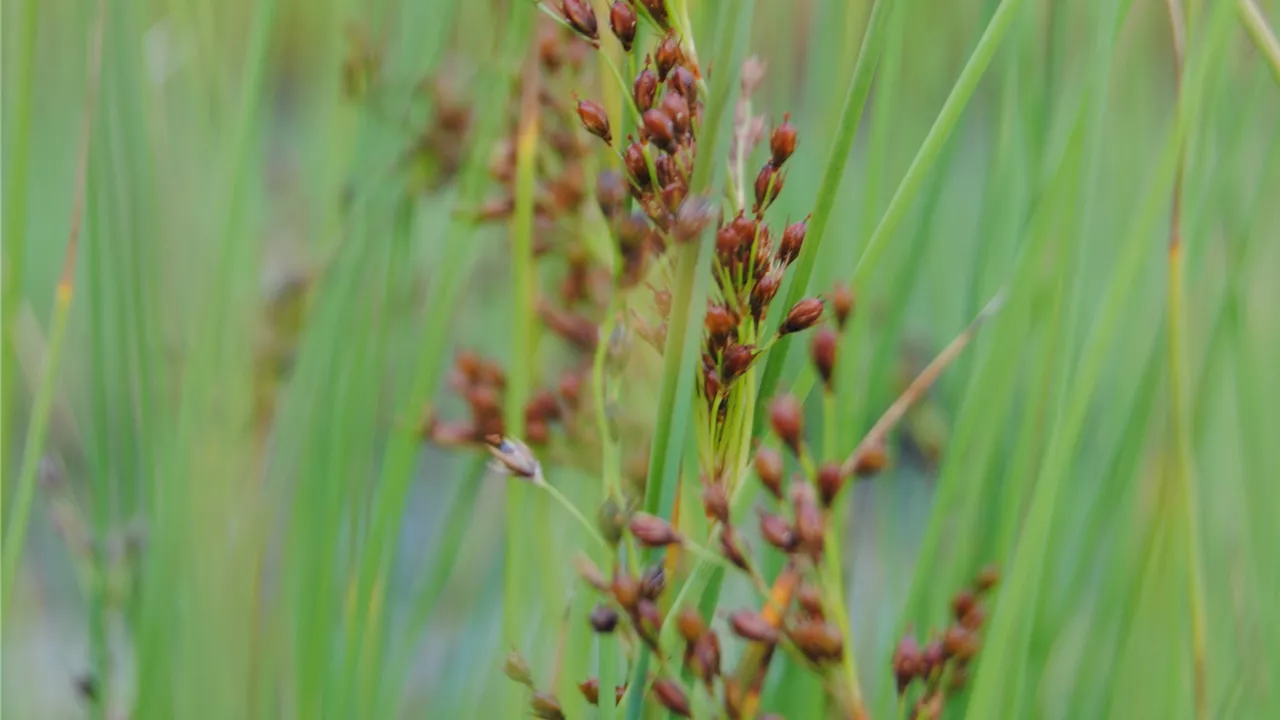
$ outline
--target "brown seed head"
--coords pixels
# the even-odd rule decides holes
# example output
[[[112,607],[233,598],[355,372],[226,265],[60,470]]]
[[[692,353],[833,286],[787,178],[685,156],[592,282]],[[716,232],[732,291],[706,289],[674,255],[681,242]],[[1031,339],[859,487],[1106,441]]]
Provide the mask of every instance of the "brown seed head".
[[[766,163],[761,169],[756,178],[754,185],[755,202],[752,210],[758,215],[771,205],[780,193],[785,181],[785,173],[781,172],[772,163]]]
[[[816,331],[811,340],[810,353],[813,364],[824,383],[824,387],[828,393],[833,392],[833,378],[837,357],[838,336],[835,330],[829,327],[823,326]]]
[[[777,642],[779,635],[778,630],[772,625],[760,614],[749,610],[743,610],[732,613],[729,617],[729,623],[735,634],[747,640],[772,644]]]
[[[778,515],[760,510],[760,525],[761,535],[769,544],[782,551],[789,553],[797,547],[798,539],[794,531],[786,519]]]
[[[966,589],[960,589],[952,599],[951,604],[954,619],[959,621],[972,610],[973,610],[977,603],[973,593]]]
[[[675,127],[670,117],[662,110],[654,108],[646,111],[642,114],[643,129],[652,143],[658,147],[665,150],[671,148],[675,139]]]
[[[702,499],[707,516],[723,523],[729,523],[729,498],[723,483],[713,482],[705,484],[702,494]]]
[[[561,0],[561,7],[564,18],[572,29],[593,42],[599,40],[597,22],[594,12],[588,0]]]
[[[653,600],[657,600],[666,587],[666,576],[664,567],[662,563],[657,563],[646,570],[641,577],[640,594],[642,598]]]
[[[771,427],[775,435],[797,456],[801,455],[803,439],[803,409],[799,401],[792,395],[788,393],[775,397],[769,407]]]
[[[984,607],[981,603],[975,603],[973,607],[959,618],[960,624],[965,628],[973,632],[979,631],[985,622],[986,618],[986,611]]]
[[[638,19],[635,10],[631,7],[630,3],[623,0],[615,0],[610,9],[610,25],[613,32],[623,46],[624,51],[628,52],[631,50],[636,33]]]
[[[718,636],[713,632],[707,631],[698,639],[694,645],[690,660],[691,668],[695,676],[701,679],[710,688],[716,676],[720,675],[721,651]]]
[[[783,461],[781,455],[772,448],[762,447],[757,450],[754,460],[755,471],[764,486],[780,501],[783,497],[782,489]]]
[[[692,607],[686,607],[678,613],[676,621],[678,630],[682,638],[688,643],[695,643],[707,631],[707,627],[698,611]]]
[[[677,137],[685,135],[690,130],[690,108],[684,97],[677,93],[667,92],[662,98],[659,107],[671,120]]]
[[[989,565],[982,570],[977,577],[974,584],[976,590],[980,593],[984,593],[990,590],[998,583],[999,575],[999,570],[997,566],[993,565]]]
[[[603,592],[610,592],[612,589],[612,585],[605,577],[602,571],[588,558],[584,555],[576,555],[573,560],[574,567],[579,576],[589,585]]]
[[[607,606],[602,604],[596,606],[592,611],[589,617],[591,626],[597,633],[606,634],[612,633],[616,627],[619,619],[618,612]]]
[[[526,660],[517,652],[513,650],[505,656],[502,669],[505,675],[510,679],[516,682],[529,687],[533,688],[533,680],[531,670]]]
[[[800,606],[804,613],[811,617],[819,619],[824,618],[823,603],[820,590],[815,586],[807,583],[802,585],[797,595],[797,599]]]
[[[736,258],[742,245],[742,240],[731,224],[723,226],[716,231],[716,251],[721,263],[729,266]]]
[[[700,196],[693,196],[685,199],[676,211],[676,216],[672,231],[675,240],[682,243],[691,241],[699,237],[710,223],[713,218],[714,208],[706,199]]]
[[[635,608],[640,598],[640,580],[623,569],[617,566],[614,573],[611,590],[615,600],[625,609],[632,612]]]
[[[639,143],[632,142],[623,153],[623,161],[628,173],[636,185],[642,189],[649,187],[652,183],[652,178],[645,157],[643,149]]]
[[[922,654],[922,677],[928,678],[937,670],[941,669],[946,660],[946,655],[941,640],[933,640],[926,645]]]
[[[626,182],[618,172],[611,170],[606,170],[601,172],[597,179],[596,188],[596,199],[602,213],[607,218],[612,218],[618,215],[621,211],[626,198],[627,190]]]
[[[795,128],[789,121],[789,115],[784,115],[784,120],[782,124],[775,128],[770,137],[771,162],[780,168],[794,152],[797,141],[797,133]]]
[[[655,645],[661,631],[663,616],[655,601],[645,598],[638,600],[636,609],[637,629],[643,638],[651,645]]]
[[[967,661],[975,655],[978,649],[978,641],[975,635],[967,629],[958,625],[953,625],[947,629],[942,641],[944,651],[947,656],[962,661]]]
[[[668,33],[663,38],[655,50],[654,57],[659,79],[665,80],[672,69],[678,65],[683,64],[685,58],[679,40],[674,33]],[[655,0],[656,3],[663,0]]]
[[[640,112],[644,113],[653,107],[659,82],[658,76],[648,67],[648,61],[646,57],[646,65],[637,76],[633,86],[633,98]]]
[[[560,378],[558,382],[558,390],[561,396],[569,407],[576,407],[581,393],[582,375],[573,371],[567,371]]]
[[[722,360],[723,375],[727,383],[731,382],[747,371],[756,357],[756,349],[754,345],[733,345],[725,349]]]
[[[677,716],[686,718],[691,717],[691,713],[689,701],[685,693],[677,683],[667,678],[659,678],[654,681],[652,691],[655,697],[668,711]]]
[[[636,513],[631,519],[629,526],[632,534],[640,544],[646,547],[661,547],[679,543],[683,540],[680,535],[668,521],[647,513]]]
[[[598,705],[598,699],[599,683],[598,678],[592,677],[578,684],[578,688],[589,705]]]
[[[824,507],[830,507],[835,498],[844,485],[845,477],[841,471],[840,463],[833,461],[826,461],[818,468],[816,481],[818,486],[819,497]]]
[[[704,371],[704,395],[709,401],[718,397],[722,389],[722,385],[719,374],[714,368],[706,368]]]
[[[874,476],[883,470],[888,461],[887,455],[883,440],[879,440],[861,448],[855,458],[854,473],[857,477],[864,478]]]
[[[855,299],[852,290],[846,285],[838,283],[831,293],[831,300],[838,327],[843,329],[855,306]]]
[[[604,140],[607,144],[611,144],[612,139],[609,120],[604,108],[595,102],[580,99],[576,107],[578,115],[583,125],[588,132]]]
[[[924,676],[924,663],[922,654],[918,643],[912,635],[906,635],[901,640],[894,652],[891,663],[896,680],[898,693],[903,694],[913,679]]]
[[[785,228],[778,249],[778,258],[784,263],[788,265],[794,261],[800,253],[807,231],[807,218],[791,224]]]
[[[796,303],[790,310],[779,328],[779,334],[784,335],[805,330],[819,322],[823,312],[823,301],[818,298],[807,298]]]
[[[795,519],[795,529],[801,545],[815,559],[821,556],[823,548],[825,526],[813,487],[808,482],[797,482],[792,484],[791,490],[793,511]]]
[[[719,540],[720,549],[723,556],[739,569],[748,570],[750,566],[743,543],[734,529],[730,526],[726,525],[721,532]]]
[[[661,194],[662,204],[669,211],[676,211],[682,204],[687,194],[687,187],[682,181],[673,181],[662,188]],[[663,223],[664,226],[669,223]]]
[[[754,316],[758,321],[763,319],[771,301],[776,295],[780,287],[782,276],[781,272],[776,272],[771,270],[764,273],[753,287],[751,294],[751,305]]]
[[[720,304],[709,304],[705,319],[705,326],[708,333],[712,338],[722,342],[737,327],[738,319],[727,306]]]
[[[818,620],[800,622],[792,627],[789,632],[791,639],[802,652],[810,659],[816,662],[832,661],[839,660],[843,653],[843,638],[838,628],[828,623]]]
[[[697,89],[696,80],[692,72],[682,64],[672,69],[667,82],[669,91],[680,93],[691,107],[697,102]]]

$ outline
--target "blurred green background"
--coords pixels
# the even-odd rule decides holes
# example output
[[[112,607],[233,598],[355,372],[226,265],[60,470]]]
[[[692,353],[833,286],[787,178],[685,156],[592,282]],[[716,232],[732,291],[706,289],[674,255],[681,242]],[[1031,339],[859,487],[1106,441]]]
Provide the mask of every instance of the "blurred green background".
[[[428,158],[429,189],[402,160],[440,108],[415,89],[425,77],[442,79],[471,111],[472,139],[510,130],[516,78],[541,15],[513,2],[287,0],[3,1],[4,310],[3,487],[6,544],[10,543],[30,422],[58,322],[54,299],[73,224],[94,33],[101,31],[100,89],[90,127],[74,285],[20,567],[6,570],[2,712],[7,717],[514,717],[512,684],[498,672],[500,657],[517,644],[546,680],[564,617],[590,609],[567,561],[584,540],[540,497],[526,507],[557,561],[536,582],[562,589],[525,599],[525,636],[503,636],[504,486],[468,454],[418,446],[397,430],[418,421],[414,390],[424,386],[446,415],[459,403],[437,386],[456,346],[511,359],[511,265],[503,226],[474,226],[464,215],[497,188],[483,174],[489,148],[460,147],[471,161],[455,179]],[[1280,565],[1280,445],[1280,274],[1280,80],[1232,3],[1193,3],[1186,65],[1199,75],[1187,104],[1181,223],[1185,264],[1181,347],[1169,348],[1169,132],[1178,109],[1168,12],[1163,1],[1022,1],[990,67],[864,285],[841,369],[840,442],[850,448],[915,373],[1003,286],[1007,305],[904,425],[891,472],[856,487],[847,543],[847,584],[861,673],[873,718],[895,711],[888,657],[903,628],[941,627],[951,592],[991,561],[1007,568],[990,650],[1003,660],[976,688],[1002,697],[976,717],[1193,718],[1189,561],[1198,547],[1203,575],[1210,718],[1280,717]],[[998,2],[896,0],[874,85],[810,286],[817,292],[848,279]],[[768,64],[754,107],[772,123],[790,111],[801,141],[776,217],[811,212],[871,4],[841,0],[756,1],[747,51]],[[725,0],[690,4],[701,49],[743,9]],[[381,58],[364,101],[345,98],[342,72],[365,57]],[[556,479],[584,509],[600,501],[595,474],[566,468]],[[807,686],[780,668],[769,677],[764,707],[785,709]],[[599,97],[612,76],[592,61],[579,93]],[[552,382],[560,357],[543,342],[533,374]],[[651,423],[655,376],[628,410]],[[87,676],[107,704],[85,702],[75,685]],[[1194,497],[1177,479],[1185,450]],[[796,351],[783,378],[808,372]],[[1280,3],[1256,4],[1275,27]],[[1187,390],[1185,408],[1173,403],[1175,379]]]

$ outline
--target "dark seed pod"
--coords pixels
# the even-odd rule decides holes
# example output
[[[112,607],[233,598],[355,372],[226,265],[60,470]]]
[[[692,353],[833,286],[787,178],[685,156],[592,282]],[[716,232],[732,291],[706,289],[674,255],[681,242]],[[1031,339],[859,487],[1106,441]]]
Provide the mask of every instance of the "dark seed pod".
[[[626,198],[627,189],[626,184],[621,175],[615,171],[607,170],[600,173],[596,183],[596,199],[602,213],[607,218],[611,219],[617,216],[621,211]]]
[[[789,225],[784,231],[778,247],[778,258],[785,264],[790,265],[800,254],[807,231],[807,219]]]
[[[632,47],[636,33],[638,19],[635,11],[628,2],[621,0],[615,0],[610,9],[610,25],[613,32],[623,46],[624,51],[629,52]]]
[[[656,109],[645,110],[642,117],[643,127],[651,142],[661,149],[670,149],[675,139],[675,127],[670,117],[660,110]]]
[[[652,179],[642,146],[638,143],[633,142],[625,149],[623,157],[624,165],[635,184],[642,189],[651,186]]]
[[[714,209],[705,198],[698,196],[686,198],[676,211],[676,217],[672,230],[672,234],[675,240],[680,243],[689,242],[699,237],[710,223],[713,217]]]
[[[689,701],[685,693],[677,683],[667,678],[659,678],[653,682],[652,691],[655,697],[668,711],[677,716],[686,718],[691,717],[691,713]]]
[[[909,634],[902,638],[894,652],[891,663],[895,678],[899,695],[903,694],[912,681],[918,677],[924,678],[924,660],[919,646],[915,638]]]
[[[690,128],[690,113],[688,103],[681,94],[667,92],[662,98],[659,107],[671,120],[677,137],[687,134]]]
[[[769,544],[782,551],[788,553],[792,552],[798,545],[798,538],[789,523],[781,516],[762,511],[760,513],[760,525],[761,535]]]
[[[643,598],[637,602],[636,615],[638,620],[637,629],[643,638],[652,645],[656,645],[661,629],[663,616],[655,602],[647,598]]]
[[[843,486],[845,479],[839,463],[833,461],[829,461],[822,464],[817,471],[817,482],[819,493],[819,497],[824,507],[830,507],[835,498]]]
[[[724,350],[722,362],[723,375],[726,382],[731,382],[745,373],[756,357],[756,350],[754,345],[733,345]]]
[[[722,389],[722,385],[719,374],[714,368],[707,368],[704,372],[704,394],[708,401],[712,400],[719,396]]]
[[[662,202],[664,206],[668,211],[675,212],[682,204],[687,193],[687,188],[683,183],[677,182],[673,182],[663,187],[661,192]]]
[[[855,457],[854,468],[854,473],[857,477],[864,478],[874,476],[883,470],[888,461],[886,450],[882,439],[878,439],[860,449]]]
[[[985,622],[986,616],[986,611],[982,604],[977,603],[959,619],[960,624],[966,629],[972,632],[978,632]]]
[[[530,708],[533,716],[542,720],[564,720],[565,717],[558,700],[554,695],[546,692],[535,692],[532,697],[530,703]]]
[[[978,641],[972,632],[961,626],[956,625],[948,628],[943,638],[943,649],[947,656],[962,661],[967,661],[975,655],[978,649]]]
[[[594,102],[586,100],[579,100],[576,107],[577,113],[585,129],[590,133],[602,139],[607,144],[611,144],[612,138],[609,120],[604,108]]]
[[[575,569],[581,578],[588,584],[602,592],[611,592],[613,586],[605,577],[600,569],[586,557],[583,555],[579,555],[574,558],[574,563]]]
[[[620,540],[626,525],[626,515],[622,508],[617,501],[611,497],[606,499],[597,512],[597,526],[603,538],[612,546],[616,546]]]
[[[706,633],[708,629],[703,619],[696,609],[692,607],[687,607],[680,611],[676,619],[678,632],[687,643],[694,643]]]
[[[797,135],[795,127],[789,121],[789,115],[786,115],[782,124],[773,130],[770,139],[771,161],[774,166],[781,167],[794,152],[797,141]]]
[[[935,671],[940,671],[946,661],[946,654],[941,640],[934,640],[926,645],[922,654],[922,671],[921,676],[925,678],[931,677]]]
[[[769,407],[770,421],[773,432],[796,456],[802,455],[803,409],[799,401],[792,394],[783,394],[774,398]]]
[[[779,635],[778,630],[759,614],[753,611],[743,610],[732,613],[729,617],[730,626],[736,635],[747,640],[772,644],[777,642]]]
[[[697,101],[697,85],[693,73],[683,65],[678,65],[672,69],[667,82],[669,90],[676,92],[682,95],[690,107],[695,106]]]
[[[822,555],[825,528],[821,512],[817,504],[814,490],[810,484],[802,482],[792,484],[792,501],[796,532],[801,546],[815,559]]]
[[[758,174],[754,184],[755,203],[752,210],[758,215],[774,202],[780,193],[785,181],[785,173],[780,172],[774,165],[768,163],[763,166]]]
[[[952,598],[951,605],[954,617],[956,621],[961,621],[976,605],[976,600],[973,593],[966,589],[962,589]]]
[[[723,483],[709,483],[704,486],[702,494],[702,499],[707,516],[713,518],[722,523],[729,523],[729,498]]]
[[[606,634],[612,633],[616,628],[619,618],[618,613],[611,608],[605,605],[597,605],[592,611],[589,617],[590,623],[592,627],[597,633]]]
[[[731,526],[726,525],[722,530],[719,540],[722,555],[739,569],[748,570],[750,566],[743,544],[736,532]]]
[[[742,239],[731,225],[725,225],[717,230],[716,239],[716,251],[721,263],[727,266],[732,265],[738,255],[743,244]]]
[[[824,618],[823,603],[821,593],[818,588],[810,584],[801,585],[801,587],[797,594],[797,600],[804,613],[811,617],[819,619]]]
[[[757,450],[754,461],[755,470],[762,483],[774,497],[780,500],[783,498],[782,487],[783,463],[781,455],[775,449],[763,447]]]
[[[666,588],[666,576],[664,567],[661,563],[657,563],[644,572],[641,577],[640,592],[641,597],[650,600],[656,600]]]
[[[634,610],[640,598],[640,580],[618,566],[615,570],[611,588],[613,596],[620,606],[629,611]]]
[[[843,653],[843,638],[838,628],[828,623],[820,621],[807,621],[795,625],[788,633],[795,645],[811,660],[818,662],[839,660]]]
[[[988,591],[998,583],[999,575],[999,570],[995,565],[991,565],[984,568],[977,577],[974,584],[976,590],[980,593],[984,593]]]
[[[815,298],[808,298],[798,302],[791,308],[779,329],[779,334],[784,335],[805,330],[814,325],[821,319],[823,311],[823,304],[821,299]]]
[[[598,41],[598,30],[596,17],[590,3],[586,0],[561,0],[561,7],[564,18],[572,29],[591,41]]]
[[[847,286],[841,284],[836,286],[831,295],[831,300],[838,327],[843,329],[849,317],[854,309],[855,301],[853,293]]]
[[[669,73],[675,66],[683,64],[685,58],[678,39],[674,33],[668,33],[663,38],[655,50],[654,57],[659,80],[665,81]]]
[[[518,652],[512,651],[504,657],[503,670],[504,674],[510,679],[518,683],[533,688],[533,680],[531,670],[527,662]]]
[[[594,706],[598,705],[599,679],[592,677],[578,684],[578,689],[589,704]]]
[[[679,543],[683,540],[680,535],[670,523],[663,519],[647,513],[637,513],[632,518],[629,526],[632,534],[640,544],[646,547],[661,547]]]
[[[817,372],[823,381],[825,390],[829,393],[833,392],[833,378],[837,357],[838,337],[836,332],[832,328],[823,326],[814,333],[811,343],[810,350],[811,359]]]
[[[637,76],[633,86],[633,98],[640,112],[643,113],[653,108],[659,81],[658,77],[648,68],[646,60],[646,66]]]
[[[706,686],[710,689],[716,677],[720,674],[721,652],[718,636],[713,632],[707,631],[695,642],[690,659],[690,664],[694,675],[703,681]]]
[[[768,271],[757,281],[751,292],[751,304],[753,315],[758,321],[763,319],[771,301],[776,295],[780,287],[782,276],[781,272]]]
[[[737,326],[738,320],[731,310],[723,304],[710,304],[705,317],[705,326],[708,333],[717,343],[721,343],[728,338]]]

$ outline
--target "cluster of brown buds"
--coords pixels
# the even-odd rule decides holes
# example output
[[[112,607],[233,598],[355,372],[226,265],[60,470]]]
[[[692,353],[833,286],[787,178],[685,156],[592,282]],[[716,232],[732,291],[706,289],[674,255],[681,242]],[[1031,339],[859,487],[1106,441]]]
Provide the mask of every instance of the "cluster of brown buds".
[[[980,646],[979,634],[986,622],[987,614],[984,600],[998,581],[998,572],[993,566],[980,571],[970,587],[962,589],[953,596],[951,603],[953,621],[939,637],[934,637],[922,648],[914,635],[909,633],[901,639],[891,661],[899,695],[905,699],[913,684],[917,683],[924,689],[913,707],[912,718],[933,719],[941,716],[947,693],[961,690],[967,679],[968,669]]]
[[[470,352],[460,352],[456,357],[449,381],[450,387],[469,405],[470,419],[460,421],[441,421],[433,415],[427,419],[421,431],[424,437],[442,446],[477,446],[488,443],[487,438],[504,435],[503,402],[506,384],[506,372],[496,363]],[[544,388],[534,393],[524,408],[525,440],[534,445],[545,445],[550,441],[552,424],[563,421],[579,403],[580,379],[575,375],[565,375],[556,391]]]

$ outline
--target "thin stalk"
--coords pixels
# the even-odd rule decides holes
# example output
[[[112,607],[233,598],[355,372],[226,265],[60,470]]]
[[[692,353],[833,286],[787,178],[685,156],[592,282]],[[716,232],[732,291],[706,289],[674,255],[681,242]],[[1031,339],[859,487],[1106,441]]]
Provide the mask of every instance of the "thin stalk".
[[[1255,46],[1265,59],[1275,81],[1280,86],[1280,45],[1266,18],[1254,0],[1237,0],[1237,6],[1241,21]]]

